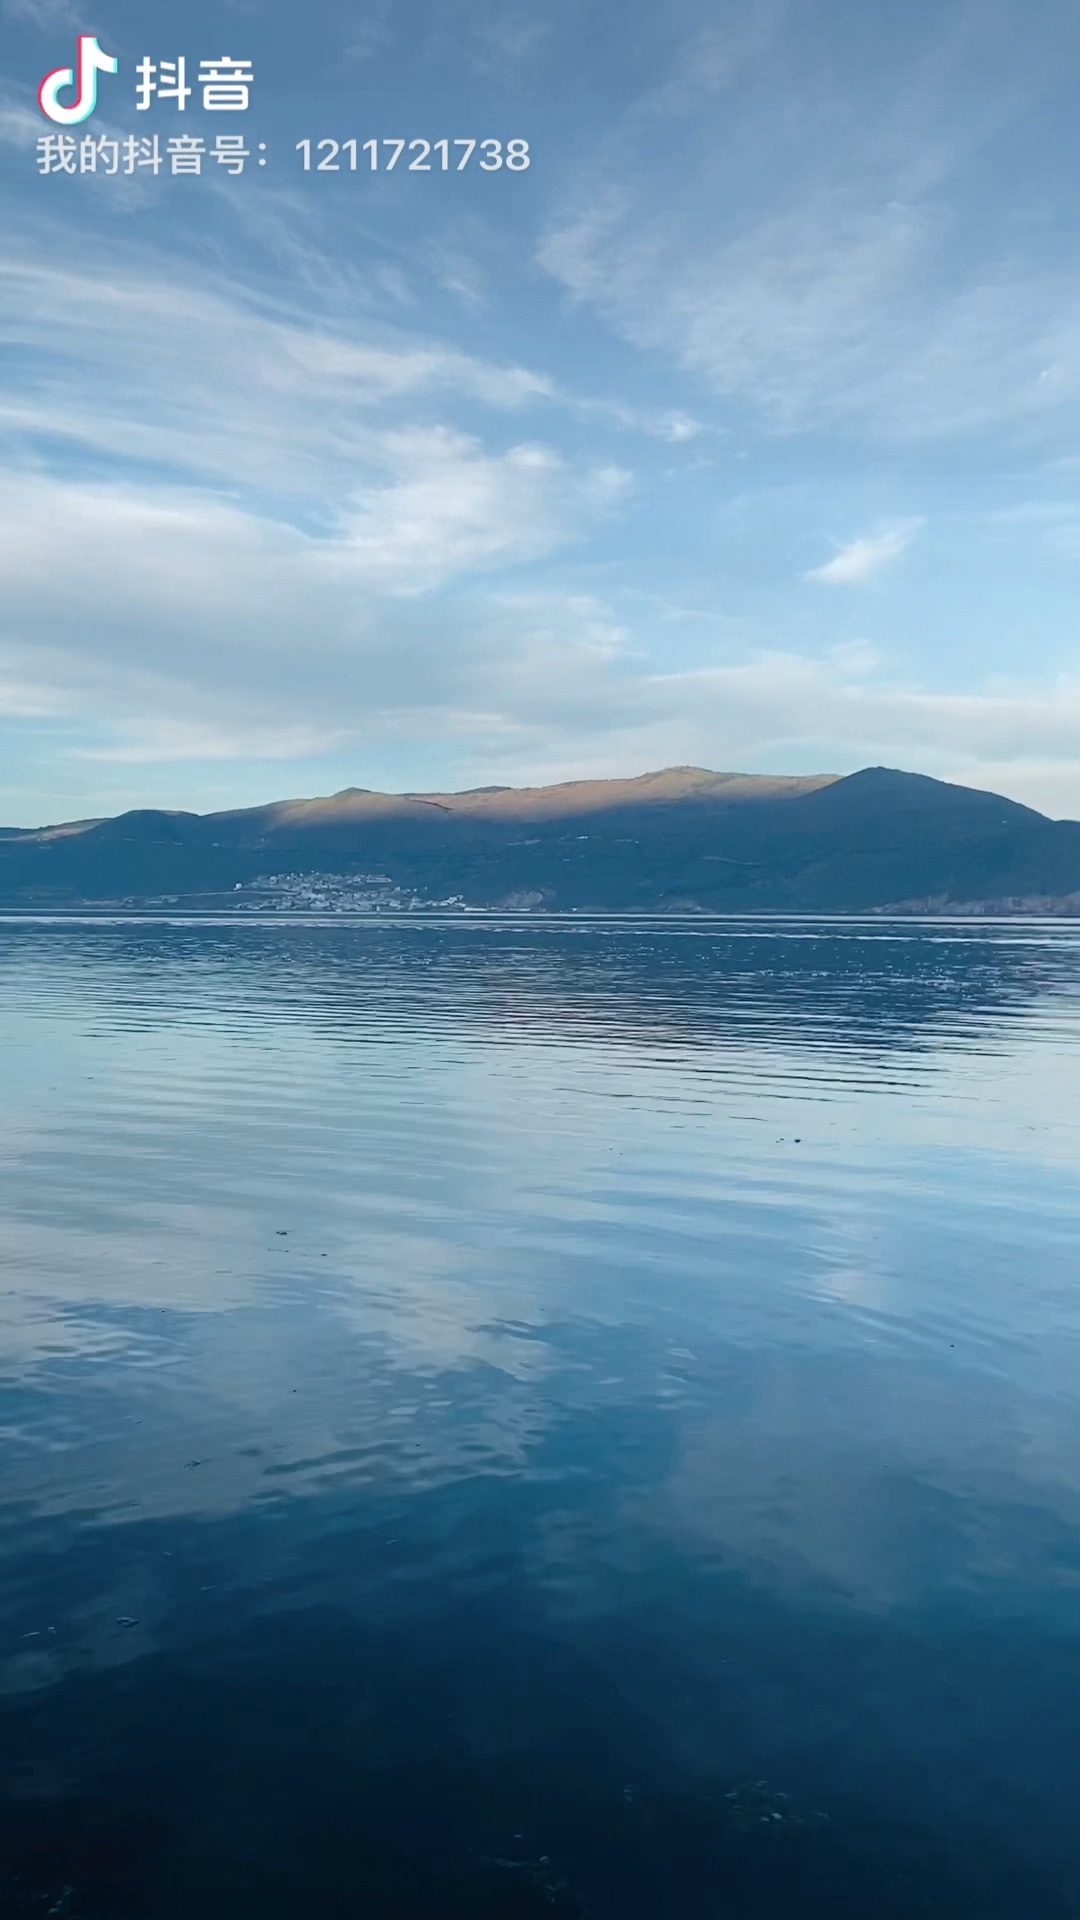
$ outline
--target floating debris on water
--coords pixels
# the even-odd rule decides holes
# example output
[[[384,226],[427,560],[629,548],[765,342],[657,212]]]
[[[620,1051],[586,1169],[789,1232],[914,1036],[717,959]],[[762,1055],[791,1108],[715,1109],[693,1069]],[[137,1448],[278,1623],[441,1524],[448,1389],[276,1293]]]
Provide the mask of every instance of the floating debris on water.
[[[820,1811],[808,1808],[795,1801],[787,1794],[772,1787],[766,1779],[752,1782],[741,1782],[724,1794],[723,1801],[726,1816],[737,1831],[746,1833],[765,1830],[786,1829],[809,1830],[827,1823],[827,1816]]]
[[[688,1788],[671,1790],[642,1788],[632,1782],[622,1786],[621,1799],[634,1818],[650,1825],[689,1822],[696,1827],[721,1827],[734,1834],[756,1834],[815,1830],[828,1824],[828,1815],[773,1785],[765,1778],[739,1781],[725,1790],[718,1785],[712,1789]]]
[[[548,1908],[570,1920],[586,1920],[587,1910],[573,1886],[552,1862],[547,1854],[531,1859],[519,1860],[485,1856],[485,1864],[489,1867],[519,1875],[524,1884],[530,1888]]]
[[[17,1874],[13,1879],[0,1882],[0,1912],[14,1920],[76,1920],[80,1910],[76,1888],[66,1884],[48,1889],[28,1883]]]

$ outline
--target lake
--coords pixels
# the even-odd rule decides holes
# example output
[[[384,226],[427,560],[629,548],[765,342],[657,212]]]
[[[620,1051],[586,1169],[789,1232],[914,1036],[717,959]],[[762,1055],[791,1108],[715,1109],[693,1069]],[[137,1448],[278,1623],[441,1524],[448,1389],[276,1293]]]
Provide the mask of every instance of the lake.
[[[1080,926],[1040,923],[299,919],[0,920],[3,1196],[0,1294],[0,1915],[94,1920],[570,1920],[899,1920],[903,1916],[1028,1920],[1080,1915]]]

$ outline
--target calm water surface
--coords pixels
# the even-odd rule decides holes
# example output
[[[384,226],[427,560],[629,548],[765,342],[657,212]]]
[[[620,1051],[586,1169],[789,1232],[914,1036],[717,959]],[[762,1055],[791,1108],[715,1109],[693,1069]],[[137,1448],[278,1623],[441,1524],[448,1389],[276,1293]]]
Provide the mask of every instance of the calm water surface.
[[[0,1915],[94,1920],[570,1920],[894,1920],[911,1915],[1033,1920],[1080,1913],[1080,929],[1051,925],[310,923],[0,923],[0,1162]]]

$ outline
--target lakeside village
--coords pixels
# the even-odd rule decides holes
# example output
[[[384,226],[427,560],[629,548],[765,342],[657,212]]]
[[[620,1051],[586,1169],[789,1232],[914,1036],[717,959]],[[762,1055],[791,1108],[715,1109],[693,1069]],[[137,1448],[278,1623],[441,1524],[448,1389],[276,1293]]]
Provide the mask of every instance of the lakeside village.
[[[89,911],[154,912],[169,910],[222,913],[395,914],[414,912],[444,912],[479,916],[490,911],[536,911],[546,906],[543,892],[524,889],[514,891],[492,906],[469,904],[461,893],[435,898],[394,882],[390,876],[379,874],[314,874],[303,872],[262,875],[222,892],[196,891],[186,894],[134,895],[82,901],[80,907]]]
[[[226,903],[236,910],[338,913],[370,913],[430,910],[466,911],[464,899],[460,894],[437,900],[424,898],[381,874],[318,874],[288,873],[260,876],[247,883],[237,883]]]
[[[459,894],[438,899],[425,897],[381,874],[321,874],[289,873],[262,875],[248,882],[237,882],[229,892],[127,896],[92,904],[120,910],[154,910],[177,907],[203,910],[263,913],[270,911],[314,913],[391,913],[441,910],[466,913],[474,911]]]

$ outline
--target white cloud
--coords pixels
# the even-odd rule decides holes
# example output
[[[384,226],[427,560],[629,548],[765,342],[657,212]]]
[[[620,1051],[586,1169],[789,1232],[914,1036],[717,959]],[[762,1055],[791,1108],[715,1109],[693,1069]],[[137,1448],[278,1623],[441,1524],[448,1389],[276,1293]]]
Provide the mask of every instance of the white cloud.
[[[1080,815],[1080,682],[1061,679],[950,693],[898,682],[873,648],[851,642],[820,658],[750,649],[720,665],[661,671],[647,631],[635,632],[594,592],[472,579],[475,568],[516,561],[536,540],[563,538],[595,486],[603,509],[608,482],[574,474],[546,450],[521,445],[500,456],[448,435],[433,446],[403,435],[391,451],[397,469],[330,538],[264,520],[225,497],[21,478],[0,489],[0,542],[8,638],[0,652],[0,686],[11,687],[14,712],[62,718],[68,735],[52,750],[68,781],[78,755],[148,770],[141,793],[153,794],[154,766],[256,760],[298,764],[351,752],[359,771],[389,751],[403,768],[401,786],[572,777],[690,761],[735,770],[839,771],[882,761],[1002,789],[1038,804],[1052,789],[1056,812]],[[457,569],[466,569],[466,583],[437,601],[407,588]],[[270,786],[296,787],[284,770]]]
[[[287,759],[389,736],[444,740],[499,731],[545,699],[568,703],[619,645],[616,629],[586,596],[495,596],[478,589],[434,609],[421,588],[515,563],[578,535],[587,515],[605,509],[622,479],[608,473],[578,473],[542,446],[517,446],[496,457],[460,435],[392,435],[387,457],[397,466],[384,488],[371,488],[332,536],[318,537],[194,490],[155,490],[26,476],[0,484],[0,562],[5,578],[5,638],[0,650],[0,689],[10,684],[14,713],[57,712],[83,732],[77,749],[132,760],[222,758],[228,753]]]
[[[690,416],[677,410],[663,417],[660,430],[663,436],[670,444],[684,444],[697,437],[703,429],[702,423]]]
[[[840,650],[823,660],[788,653],[760,653],[730,666],[670,675],[652,675],[634,694],[649,717],[655,745],[671,749],[664,757],[719,765],[843,771],[858,765],[891,764],[1001,791],[1034,805],[1053,791],[1057,810],[1080,818],[1080,679],[1063,677],[1041,684],[1019,683],[958,694],[896,683],[869,659]]]
[[[1005,794],[1055,819],[1080,820],[1080,768],[1075,759],[1041,760],[1020,758],[1014,759],[982,760],[975,757],[955,765],[946,760],[942,763],[939,777],[964,784]]]
[[[829,586],[856,585],[870,580],[907,549],[922,524],[922,520],[908,520],[882,529],[875,534],[855,538],[840,548],[832,560],[808,572],[803,576],[806,580]]]
[[[839,649],[823,660],[782,652],[755,652],[727,666],[671,673],[657,672],[626,637],[606,668],[598,660],[559,707],[554,692],[508,714],[502,740],[488,740],[484,758],[471,763],[476,780],[514,781],[525,763],[538,780],[614,775],[672,764],[699,764],[730,771],[846,772],[865,765],[890,764],[1001,792],[1037,807],[1052,799],[1055,816],[1080,817],[1080,681],[1063,679],[1051,684],[955,694],[893,684],[863,649]]]
[[[473,440],[443,428],[409,428],[387,433],[381,447],[393,473],[392,483],[358,496],[342,520],[340,541],[329,551],[332,563],[371,586],[395,592],[423,592],[457,574],[540,558],[565,542],[626,492],[630,476],[618,468],[600,467],[575,473],[552,448],[528,443],[513,446],[500,456],[489,455]]]
[[[0,718],[7,720],[20,719],[43,719],[61,715],[66,711],[67,703],[63,691],[55,686],[37,685],[31,676],[17,672],[0,676]]]
[[[233,762],[240,760],[297,761],[326,755],[353,744],[354,734],[347,728],[335,728],[322,724],[265,726],[240,724],[231,728],[200,720],[171,720],[149,712],[137,720],[119,719],[109,745],[94,747],[74,746],[70,757],[82,763],[158,766],[175,763]]]

